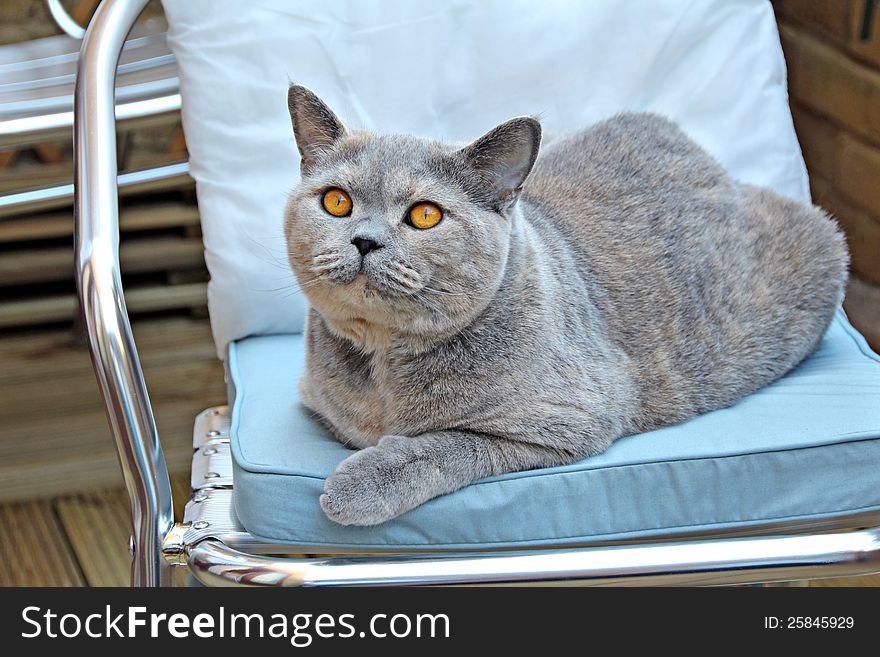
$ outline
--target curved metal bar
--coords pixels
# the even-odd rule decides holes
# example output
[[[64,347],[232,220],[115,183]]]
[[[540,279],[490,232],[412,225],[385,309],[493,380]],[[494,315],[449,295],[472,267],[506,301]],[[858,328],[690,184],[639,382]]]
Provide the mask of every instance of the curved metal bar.
[[[454,585],[459,584],[573,581],[587,585],[655,584],[678,585],[726,585],[867,574],[880,571],[880,527],[866,530],[821,535],[760,537],[528,552],[433,555],[403,555],[391,557],[340,557],[321,559],[286,559],[249,555],[230,548],[218,541],[206,540],[189,549],[188,565],[199,581],[207,585],[220,586]]]
[[[90,23],[82,45],[76,83],[74,136],[75,236],[75,270],[85,327],[93,364],[106,407],[131,504],[134,550],[130,582],[136,586],[155,586],[169,582],[169,568],[161,554],[162,540],[173,524],[173,510],[169,478],[128,318],[120,280],[116,148],[114,113],[114,88],[116,69],[125,38],[148,0],[104,0]]]
[[[0,121],[0,146],[5,147],[20,146],[34,143],[36,139],[62,139],[68,136],[74,124],[74,114],[71,110],[14,118]],[[135,124],[152,123],[159,121],[158,117],[171,116],[180,111],[181,99],[179,94],[174,94],[152,97],[121,103],[116,107],[116,117],[117,121]]]
[[[85,29],[75,22],[71,16],[66,11],[59,0],[47,0],[48,9],[57,26],[68,35],[73,38],[79,40],[83,38],[85,34]]]
[[[62,184],[33,189],[0,196],[0,221],[8,217],[69,205],[74,195],[74,184]],[[189,162],[180,162],[171,164],[118,174],[118,190],[128,193],[133,193],[146,190],[159,191],[176,187],[181,187],[192,181],[189,175]]]

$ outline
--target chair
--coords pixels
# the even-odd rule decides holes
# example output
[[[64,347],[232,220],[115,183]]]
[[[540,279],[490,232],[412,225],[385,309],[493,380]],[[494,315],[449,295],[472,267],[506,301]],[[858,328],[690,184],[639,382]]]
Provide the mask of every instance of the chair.
[[[340,540],[280,540],[270,523],[247,531],[240,517],[250,503],[235,491],[246,486],[253,494],[257,475],[279,475],[258,481],[282,495],[281,477],[292,474],[288,470],[256,467],[278,446],[262,430],[272,430],[248,419],[260,414],[247,404],[271,403],[264,388],[246,389],[255,381],[290,383],[267,373],[265,351],[293,358],[297,350],[297,336],[258,337],[235,343],[227,361],[234,405],[208,409],[196,418],[193,437],[192,495],[182,523],[173,522],[169,479],[125,307],[119,274],[113,80],[125,37],[147,0],[105,0],[90,24],[81,51],[75,102],[76,214],[76,274],[92,358],[122,466],[132,510],[132,585],[140,586],[168,585],[172,566],[188,567],[202,584],[297,586],[497,583],[576,581],[583,584],[740,584],[864,574],[880,571],[880,506],[873,500],[835,512],[772,520],[769,513],[758,522],[684,528],[666,533],[637,532],[599,537],[582,536],[506,543],[420,545],[409,537],[431,533],[430,518],[424,514],[409,522],[399,547],[372,544],[368,537],[346,548],[344,535]],[[851,359],[870,397],[850,397],[844,385],[833,403],[877,398],[879,362],[839,313],[821,360],[834,363],[837,358]],[[859,434],[820,445],[798,445],[793,450],[809,456],[813,447],[838,447],[849,456],[838,462],[855,469],[860,462],[872,472],[870,456],[880,432],[880,423]],[[461,497],[436,503],[443,514],[479,512],[479,504],[460,506],[489,498]],[[809,386],[824,364],[817,361],[799,382]],[[320,486],[319,477],[299,477],[295,486]],[[782,466],[792,455],[782,448],[772,458]],[[298,518],[311,529],[322,528],[320,519]],[[312,497],[296,508],[307,510],[318,505]],[[730,490],[729,495],[748,497],[746,487]],[[495,481],[486,483],[481,493],[498,491]],[[305,423],[296,427],[305,435],[313,430]],[[303,552],[327,552],[322,556],[304,557]],[[551,473],[580,476],[578,470]],[[285,528],[299,520],[285,517]],[[780,398],[765,399],[771,406]]]

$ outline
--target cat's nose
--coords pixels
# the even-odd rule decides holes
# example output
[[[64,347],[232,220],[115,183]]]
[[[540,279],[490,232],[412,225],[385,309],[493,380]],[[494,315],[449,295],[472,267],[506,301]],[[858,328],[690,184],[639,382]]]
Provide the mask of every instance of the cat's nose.
[[[383,245],[369,238],[361,237],[356,237],[351,240],[352,244],[356,246],[361,255],[364,256],[371,251],[381,248]]]

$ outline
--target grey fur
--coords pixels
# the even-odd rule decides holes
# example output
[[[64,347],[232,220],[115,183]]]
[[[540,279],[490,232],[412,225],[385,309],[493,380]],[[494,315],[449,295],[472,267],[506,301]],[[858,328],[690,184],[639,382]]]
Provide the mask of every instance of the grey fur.
[[[300,385],[301,400],[327,423],[339,440],[358,448],[326,481],[320,505],[338,524],[377,524],[485,476],[568,463],[602,452],[617,438],[681,421],[731,404],[785,374],[815,349],[843,296],[848,257],[842,234],[824,211],[730,179],[722,167],[671,122],[654,114],[622,114],[548,144],[537,158],[541,126],[531,118],[512,119],[466,148],[405,135],[379,135],[337,129],[335,115],[305,88],[293,86],[289,101],[300,150],[314,155],[287,206],[285,223],[290,263],[311,304],[306,330],[307,368]],[[419,231],[403,222],[409,207],[427,199],[444,209],[444,218],[435,228]],[[355,205],[351,216],[337,219],[322,210],[322,193],[335,185],[349,192]],[[384,245],[362,258],[350,239],[359,231]]]

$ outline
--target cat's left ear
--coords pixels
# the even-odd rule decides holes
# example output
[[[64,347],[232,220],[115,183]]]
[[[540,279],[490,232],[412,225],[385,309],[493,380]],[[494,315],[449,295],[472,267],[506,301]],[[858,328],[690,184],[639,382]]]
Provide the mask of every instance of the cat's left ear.
[[[496,127],[459,152],[469,167],[478,174],[481,184],[489,186],[485,191],[490,194],[494,208],[501,211],[509,209],[516,202],[523,185],[535,162],[540,147],[542,130],[539,121],[530,117],[519,117],[510,120]]]
[[[322,154],[331,148],[335,142],[346,134],[346,128],[332,110],[315,94],[304,86],[291,84],[288,91],[288,106],[296,142],[301,155],[301,166],[303,174],[316,165]]]

